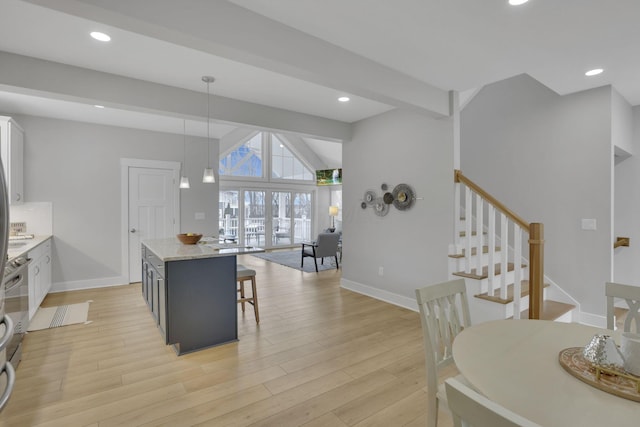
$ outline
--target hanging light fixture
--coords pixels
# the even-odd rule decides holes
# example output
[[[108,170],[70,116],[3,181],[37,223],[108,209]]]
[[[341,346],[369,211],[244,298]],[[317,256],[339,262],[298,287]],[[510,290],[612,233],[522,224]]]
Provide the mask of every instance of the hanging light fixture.
[[[204,171],[203,178],[203,183],[215,183],[215,178],[213,170],[210,165],[210,104],[210,100],[209,85],[215,81],[214,77],[208,76],[203,76],[202,79],[207,85],[207,146],[208,150],[207,161],[207,166]]]
[[[189,179],[188,179],[186,171],[186,120],[183,120],[183,151],[184,149],[183,158],[183,174],[180,179],[179,189],[189,189],[190,187]]]

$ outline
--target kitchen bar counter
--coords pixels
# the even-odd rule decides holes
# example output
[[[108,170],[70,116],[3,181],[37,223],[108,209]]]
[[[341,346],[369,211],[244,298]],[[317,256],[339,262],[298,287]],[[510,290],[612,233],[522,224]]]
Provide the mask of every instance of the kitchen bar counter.
[[[240,246],[209,241],[202,244],[184,245],[175,238],[148,240],[142,242],[142,294],[166,344],[173,345],[175,352],[179,355],[230,342],[237,341],[237,294],[236,255],[264,251],[260,248]]]
[[[264,249],[251,246],[240,246],[236,244],[228,243],[220,243],[212,238],[204,239],[194,245],[187,245],[183,244],[176,238],[146,240],[141,242],[164,262],[171,261],[194,259],[206,258],[264,252]]]

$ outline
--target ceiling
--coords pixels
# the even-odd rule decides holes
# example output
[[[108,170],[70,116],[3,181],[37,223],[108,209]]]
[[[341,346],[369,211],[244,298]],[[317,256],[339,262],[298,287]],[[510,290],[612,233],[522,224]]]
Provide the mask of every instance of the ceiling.
[[[212,91],[215,95],[348,123],[352,123],[404,105],[442,114],[437,105],[449,90],[471,93],[485,85],[525,72],[561,95],[611,84],[633,105],[640,104],[640,56],[636,53],[640,40],[640,2],[636,0],[532,0],[519,7],[509,6],[506,0],[395,0],[391,2],[373,2],[369,0],[183,0],[179,2],[166,0],[3,0],[0,16],[0,51],[10,52],[198,92],[207,92],[201,75],[216,76]],[[108,112],[96,110],[93,105],[19,90],[4,90],[0,80],[0,111],[69,119],[178,133],[182,132],[182,118],[136,111],[122,105]],[[86,36],[96,29],[109,33],[113,40],[105,45]],[[213,137],[223,137],[240,124],[220,123],[213,130]],[[188,134],[202,134],[206,128],[197,120],[188,124]],[[587,78],[584,71],[597,67],[605,69],[600,76]],[[321,137],[309,142],[313,149],[322,150]],[[350,103],[336,102],[340,95],[349,95]],[[333,157],[334,146],[322,156]]]

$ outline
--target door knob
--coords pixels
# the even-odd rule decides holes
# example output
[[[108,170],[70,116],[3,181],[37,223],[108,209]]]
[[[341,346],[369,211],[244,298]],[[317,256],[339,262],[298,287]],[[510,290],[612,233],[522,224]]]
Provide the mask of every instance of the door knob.
[[[137,230],[134,228],[133,227],[130,231],[131,233],[135,233]]]

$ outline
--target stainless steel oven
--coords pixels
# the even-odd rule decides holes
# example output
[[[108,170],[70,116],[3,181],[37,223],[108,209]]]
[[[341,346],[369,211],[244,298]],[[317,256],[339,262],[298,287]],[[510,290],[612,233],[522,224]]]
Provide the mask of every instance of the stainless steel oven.
[[[14,327],[13,336],[6,348],[6,358],[12,365],[15,370],[21,360],[22,348],[22,340],[24,335],[27,331],[28,325],[28,267],[30,259],[19,257],[12,260],[6,265],[4,274],[3,285],[5,293],[5,314],[11,318]]]

